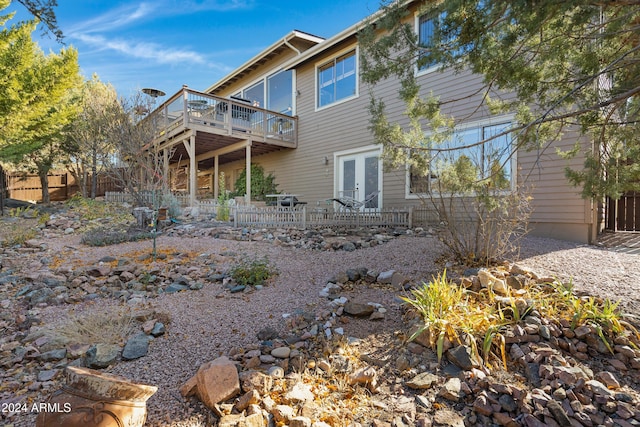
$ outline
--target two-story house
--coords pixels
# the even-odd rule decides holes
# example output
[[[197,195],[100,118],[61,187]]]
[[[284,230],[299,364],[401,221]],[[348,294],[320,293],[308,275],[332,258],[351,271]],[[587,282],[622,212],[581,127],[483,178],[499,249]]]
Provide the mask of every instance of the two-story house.
[[[359,48],[357,34],[365,22],[355,24],[326,40],[300,31],[292,31],[201,93],[185,87],[164,103],[156,112],[160,124],[157,142],[164,150],[173,174],[186,173],[192,201],[196,199],[198,187],[206,187],[210,195],[217,196],[221,190],[218,179],[221,171],[225,173],[227,188],[251,162],[261,165],[266,172],[274,175],[279,190],[299,195],[311,206],[341,194],[355,191],[353,197],[360,199],[369,194],[377,194],[367,205],[368,209],[415,206],[420,204],[420,193],[431,189],[407,168],[390,171],[383,170],[381,146],[374,144],[369,127],[369,95],[360,78]],[[533,212],[530,220],[533,234],[584,242],[594,241],[599,223],[597,204],[581,198],[577,189],[569,185],[564,175],[567,162],[556,154],[555,148],[570,149],[577,139],[569,135],[542,151],[517,153],[507,164],[507,175],[510,180],[526,184],[533,197]],[[423,92],[445,97],[467,98],[449,106],[447,113],[466,119],[458,130],[466,142],[480,141],[508,125],[513,119],[513,115],[492,116],[486,107],[478,109],[479,95],[473,95],[480,84],[480,78],[470,73],[456,73],[431,64],[416,70]],[[390,121],[405,123],[404,106],[397,96],[398,83],[391,79],[376,87],[376,95],[385,97]],[[429,37],[429,19],[416,13],[411,17],[419,38]],[[511,138],[507,136],[495,140],[492,144],[512,144]],[[570,166],[579,167],[582,159],[575,159]]]

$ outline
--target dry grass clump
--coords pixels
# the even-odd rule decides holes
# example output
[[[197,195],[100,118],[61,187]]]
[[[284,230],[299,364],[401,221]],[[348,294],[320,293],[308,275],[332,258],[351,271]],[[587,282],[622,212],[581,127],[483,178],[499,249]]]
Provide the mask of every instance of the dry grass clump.
[[[36,229],[37,223],[37,219],[22,219],[16,222],[11,221],[7,222],[4,221],[0,223],[0,244],[4,247],[9,247],[23,244],[28,240],[35,238],[38,234]]]
[[[121,223],[125,224],[133,222],[133,215],[125,209],[123,209],[121,205],[88,198],[84,198],[77,194],[76,194],[66,202],[66,205],[80,214],[81,219],[89,221],[104,218],[109,218],[111,223]]]
[[[298,372],[299,377],[297,381],[309,386],[314,396],[313,407],[313,419],[332,425],[345,425],[375,416],[382,413],[381,409],[376,407],[372,399],[371,383],[354,381],[353,377],[360,370],[369,366],[360,359],[360,353],[355,346],[347,344],[346,338],[338,335],[329,340],[319,337],[314,343],[314,349],[311,353],[316,355],[318,359],[311,358],[307,360]],[[276,403],[287,403],[285,396],[292,386],[289,380],[282,379],[276,381],[269,395]],[[331,368],[326,371],[320,368],[321,359],[330,364]]]
[[[411,297],[401,297],[419,316],[423,325],[415,331],[410,339],[422,338],[427,341],[436,352],[440,361],[447,345],[468,345],[478,361],[483,360],[487,367],[492,367],[491,361],[500,360],[505,369],[507,367],[505,339],[503,334],[508,326],[519,323],[525,316],[535,311],[540,315],[553,321],[568,320],[573,328],[586,325],[593,328],[611,352],[612,350],[610,343],[615,335],[626,333],[640,343],[640,334],[632,325],[625,321],[616,304],[607,299],[603,300],[592,297],[579,297],[574,294],[572,283],[564,284],[557,280],[552,283],[538,284],[531,284],[522,289],[516,290],[508,288],[508,295],[504,296],[496,295],[490,287],[474,292],[448,280],[445,272],[420,287],[411,291]]]
[[[56,340],[68,343],[87,344],[92,344],[101,343],[121,345],[134,332],[137,327],[136,321],[130,310],[120,307],[108,308],[97,309],[90,312],[79,314],[72,314],[65,323],[50,329],[45,334]]]

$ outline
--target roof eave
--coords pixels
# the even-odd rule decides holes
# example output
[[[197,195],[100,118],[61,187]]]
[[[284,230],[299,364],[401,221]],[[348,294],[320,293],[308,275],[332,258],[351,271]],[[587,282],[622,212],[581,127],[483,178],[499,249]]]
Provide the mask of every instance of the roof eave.
[[[227,75],[209,87],[203,92],[210,93],[215,90],[224,85],[229,81],[253,65],[283,46],[289,46],[289,41],[296,38],[303,39],[317,44],[322,43],[325,39],[311,34],[296,30],[294,30],[271,45],[247,61]]]

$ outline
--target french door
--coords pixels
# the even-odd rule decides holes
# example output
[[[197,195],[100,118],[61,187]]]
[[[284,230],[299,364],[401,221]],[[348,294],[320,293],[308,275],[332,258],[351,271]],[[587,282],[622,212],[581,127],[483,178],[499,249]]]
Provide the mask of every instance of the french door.
[[[362,201],[371,195],[375,195],[367,201],[364,207],[365,210],[376,210],[380,208],[381,192],[381,177],[382,179],[379,150],[370,151],[337,156],[337,161],[338,169],[336,186],[339,197],[351,197],[358,201]]]

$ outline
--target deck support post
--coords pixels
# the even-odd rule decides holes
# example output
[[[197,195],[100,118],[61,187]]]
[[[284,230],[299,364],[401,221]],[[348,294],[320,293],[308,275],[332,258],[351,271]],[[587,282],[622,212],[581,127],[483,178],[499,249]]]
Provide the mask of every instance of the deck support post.
[[[249,206],[251,199],[251,145],[251,141],[248,141],[246,147],[246,186],[245,203]]]
[[[219,156],[215,154],[214,159],[214,176],[213,180],[214,198],[218,200],[219,194]]]
[[[188,153],[189,157],[189,205],[193,207],[196,203],[197,187],[197,165],[195,153],[195,135],[190,135],[189,141],[185,140],[183,142]]]
[[[166,147],[163,151],[163,163],[162,184],[162,188],[164,194],[170,191],[169,162],[169,153]]]

